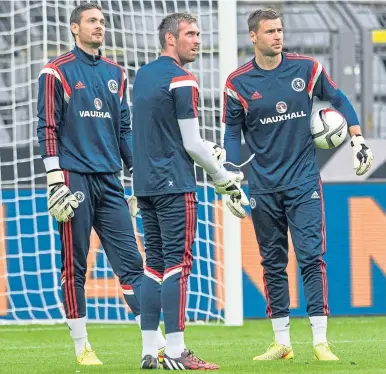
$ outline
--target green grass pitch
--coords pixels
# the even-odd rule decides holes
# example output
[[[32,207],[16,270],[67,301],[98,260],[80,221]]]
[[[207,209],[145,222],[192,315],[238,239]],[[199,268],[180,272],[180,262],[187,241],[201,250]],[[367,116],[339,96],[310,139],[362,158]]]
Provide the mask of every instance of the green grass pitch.
[[[329,319],[329,341],[335,345],[334,352],[342,359],[337,362],[318,362],[313,359],[312,337],[308,319],[291,319],[291,338],[296,358],[292,361],[258,362],[252,360],[253,356],[262,353],[272,341],[271,324],[269,320],[246,320],[243,327],[234,327],[195,325],[188,325],[186,332],[186,345],[200,357],[220,365],[220,373],[369,373],[386,373],[386,317],[358,317],[352,318],[337,317]],[[100,367],[80,367],[75,364],[73,346],[67,327],[63,325],[46,326],[42,325],[18,326],[0,326],[0,373],[21,373],[26,374],[41,373],[111,373],[144,372],[139,370],[141,343],[139,328],[135,325],[97,325],[89,324],[88,329],[89,339],[98,356],[105,364]]]

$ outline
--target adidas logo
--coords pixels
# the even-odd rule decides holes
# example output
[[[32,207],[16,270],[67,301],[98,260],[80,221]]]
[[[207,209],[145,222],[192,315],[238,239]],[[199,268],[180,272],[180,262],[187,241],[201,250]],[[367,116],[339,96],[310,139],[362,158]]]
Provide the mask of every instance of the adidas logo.
[[[262,97],[256,90],[251,97],[252,100],[256,100],[262,98]]]
[[[75,89],[81,89],[85,88],[84,84],[80,81],[77,81],[79,82],[75,85]]]
[[[316,192],[318,191],[314,191],[311,196],[311,199],[320,199],[320,197],[318,193]]]

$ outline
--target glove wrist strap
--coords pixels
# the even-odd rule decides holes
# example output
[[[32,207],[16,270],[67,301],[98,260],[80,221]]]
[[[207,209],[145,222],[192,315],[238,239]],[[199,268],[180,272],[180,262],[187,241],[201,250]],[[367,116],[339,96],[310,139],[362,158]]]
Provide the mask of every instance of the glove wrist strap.
[[[57,156],[50,156],[52,157],[47,157],[43,159],[44,164],[46,172],[48,173],[48,172],[56,170],[60,170],[59,159],[59,157]]]
[[[363,136],[360,134],[356,134],[351,137],[351,145],[354,146],[354,145],[356,146],[360,146],[360,145],[365,143]]]
[[[47,173],[47,182],[48,186],[50,186],[60,184],[64,184],[65,182],[64,175],[62,170],[58,169],[59,170],[53,170]]]
[[[222,166],[221,165],[219,169],[216,173],[210,174],[209,174],[215,184],[221,184],[227,182],[229,179],[228,171]]]

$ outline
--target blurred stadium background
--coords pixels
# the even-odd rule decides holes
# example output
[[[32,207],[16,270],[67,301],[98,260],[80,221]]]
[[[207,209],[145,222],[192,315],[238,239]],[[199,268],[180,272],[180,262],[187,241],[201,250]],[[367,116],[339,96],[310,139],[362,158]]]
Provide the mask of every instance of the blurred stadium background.
[[[330,307],[333,315],[386,314],[386,5],[385,1],[278,1],[152,0],[96,1],[103,7],[107,23],[104,53],[124,66],[128,75],[130,92],[137,68],[158,56],[157,25],[166,14],[178,11],[187,11],[197,16],[202,33],[202,48],[199,59],[190,67],[197,77],[201,86],[200,115],[203,135],[209,140],[220,142],[221,136],[220,111],[224,75],[231,73],[224,66],[224,60],[234,61],[239,65],[253,57],[253,49],[249,40],[246,20],[250,12],[258,8],[271,6],[282,12],[285,30],[285,50],[313,56],[320,61],[353,103],[360,117],[364,133],[375,155],[373,170],[359,179],[351,168],[351,151],[348,142],[334,151],[317,151],[325,187],[328,250],[326,257],[328,267]],[[37,81],[40,69],[50,59],[71,49],[73,42],[69,29],[69,13],[80,1],[64,0],[0,1],[0,323],[63,321],[63,315],[59,293],[60,249],[56,225],[47,214],[45,176],[36,138],[36,113]],[[224,296],[227,292],[227,261],[225,248],[237,235],[224,228],[221,202],[214,194],[210,183],[198,170],[200,206],[198,231],[194,250],[196,262],[190,282],[187,318],[192,321],[221,322],[226,320]],[[118,287],[97,237],[93,233],[87,278],[88,314],[90,320],[108,322],[132,320],[125,307]],[[249,218],[241,222],[239,252],[235,247],[236,258],[231,267],[235,277],[242,280],[243,292],[231,282],[243,305],[235,311],[247,318],[263,317],[265,312],[264,289],[258,247],[255,241],[251,222]],[[288,270],[291,284],[291,309],[294,316],[305,316],[306,312],[300,277],[290,242],[291,252]],[[138,243],[143,252],[141,220],[137,218]],[[131,188],[127,178],[123,177],[129,194]],[[316,102],[317,107],[327,104]]]

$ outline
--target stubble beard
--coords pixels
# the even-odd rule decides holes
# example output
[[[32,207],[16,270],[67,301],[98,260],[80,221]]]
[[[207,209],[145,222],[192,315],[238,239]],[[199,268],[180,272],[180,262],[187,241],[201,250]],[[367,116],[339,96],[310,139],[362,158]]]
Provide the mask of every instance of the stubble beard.
[[[103,43],[104,37],[101,42],[92,41],[92,36],[89,37],[86,37],[82,40],[81,38],[80,41],[81,43],[91,49],[96,49],[100,48]]]
[[[191,63],[195,61],[197,56],[193,57],[189,57],[185,58],[186,57],[180,57],[180,60],[183,67],[186,64]]]
[[[268,57],[274,58],[275,57],[281,54],[282,51],[277,52],[273,50],[269,50],[264,54]]]
[[[103,40],[100,42],[95,42],[91,41],[87,43],[89,47],[94,48],[98,48],[103,44]]]

